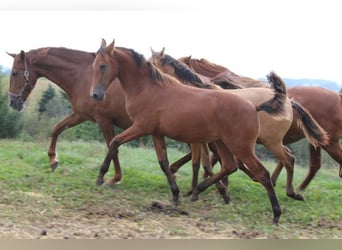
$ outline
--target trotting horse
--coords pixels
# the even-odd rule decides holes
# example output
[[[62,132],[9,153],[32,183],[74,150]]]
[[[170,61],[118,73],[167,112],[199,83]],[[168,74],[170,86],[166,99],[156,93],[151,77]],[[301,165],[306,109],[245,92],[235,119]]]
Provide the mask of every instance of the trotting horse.
[[[299,103],[308,110],[329,136],[329,144],[319,147],[309,145],[310,159],[308,174],[300,185],[298,189],[303,190],[307,187],[321,167],[321,147],[339,164],[339,175],[342,179],[342,150],[339,142],[342,131],[342,95],[327,89],[320,87],[298,86],[294,87],[288,88],[287,93],[288,97]],[[191,68],[198,73],[208,76],[218,77],[218,73],[222,77],[231,75],[231,71],[224,67],[213,63],[205,59],[196,59],[189,57],[184,57],[179,59]],[[299,118],[298,113],[294,111],[294,115],[293,122],[283,141],[285,145],[295,142],[304,138],[305,136],[301,128],[297,122]],[[245,80],[242,78],[240,82],[236,81],[230,81],[230,88],[245,88],[259,86],[265,88],[266,84],[260,81],[254,80]],[[272,181],[275,184],[283,165],[279,162],[272,175]]]
[[[8,94],[11,107],[19,111],[23,109],[24,103],[36,84],[38,78],[45,77],[53,82],[66,92],[69,100],[72,106],[72,113],[56,125],[52,132],[52,136],[48,152],[50,166],[53,171],[58,166],[58,162],[56,150],[56,145],[58,137],[63,131],[79,124],[87,120],[93,121],[97,123],[102,132],[107,146],[114,135],[114,125],[124,129],[128,128],[132,124],[125,108],[125,96],[120,84],[113,84],[107,89],[112,97],[115,93],[116,98],[107,98],[104,103],[97,102],[89,96],[89,92],[91,81],[92,68],[91,66],[96,54],[64,48],[49,47],[32,50],[26,53],[22,51],[18,54],[10,54],[14,59],[10,79],[9,90]],[[114,154],[113,161],[115,168],[115,176],[106,183],[113,184],[118,182],[122,179],[122,174],[118,156]],[[104,180],[98,180],[99,183]]]
[[[297,112],[301,114],[299,127],[304,128],[308,141],[315,146],[328,144],[328,137],[326,133],[312,117],[309,113],[298,104],[286,97],[284,108],[286,111],[283,116],[275,118],[268,114],[263,112],[259,113],[260,123],[260,132],[257,142],[262,144],[271,151],[286,168],[287,172],[287,195],[292,198],[299,200],[304,200],[302,195],[295,193],[293,186],[293,179],[294,157],[283,144],[283,139],[291,125],[293,116],[292,107],[297,110]],[[171,56],[165,53],[165,47],[160,52],[156,52],[151,49],[152,55],[150,61],[162,71],[176,77],[180,82],[198,87],[207,88],[212,85],[214,90],[218,87],[208,79],[210,82],[202,83],[201,79],[203,76],[197,74],[193,71],[185,64],[177,60]],[[247,99],[258,105],[263,96],[271,96],[274,90],[269,88],[259,88],[255,88],[228,90],[221,89],[221,91],[229,91]],[[268,78],[272,84],[279,83],[275,90],[280,89],[284,89],[284,95],[286,95],[286,90],[284,82],[277,76],[273,75],[275,78]]]
[[[146,135],[152,135],[156,144],[160,145],[163,150],[156,154],[168,179],[175,204],[178,200],[179,190],[168,164],[164,136],[188,143],[202,143],[214,142],[221,161],[221,171],[199,184],[192,194],[191,200],[197,200],[199,193],[204,191],[210,186],[236,170],[235,156],[244,163],[259,183],[263,185],[267,192],[273,211],[273,222],[277,224],[281,214],[281,210],[269,173],[254,154],[254,148],[259,132],[259,120],[257,111],[282,112],[282,105],[273,106],[278,102],[273,98],[257,107],[249,101],[231,93],[219,91],[206,90],[180,84],[176,79],[164,74],[156,68],[141,55],[130,49],[114,47],[114,40],[108,47],[103,39],[93,64],[93,78],[90,93],[94,98],[100,101],[104,99],[106,90],[114,79],[118,77],[126,95],[126,103],[127,111],[133,122],[132,126],[113,138],[110,143],[108,151],[100,169],[99,176],[103,176],[108,169],[112,155],[117,153],[118,147],[122,144],[133,139]],[[225,189],[222,185],[219,189],[222,195],[226,195]]]

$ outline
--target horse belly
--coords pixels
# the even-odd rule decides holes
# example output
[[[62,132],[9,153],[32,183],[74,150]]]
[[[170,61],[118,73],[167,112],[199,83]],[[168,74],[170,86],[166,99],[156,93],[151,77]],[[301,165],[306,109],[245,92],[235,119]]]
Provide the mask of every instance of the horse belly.
[[[205,112],[198,115],[198,111],[194,112],[189,112],[189,110],[183,110],[176,115],[163,119],[163,117],[160,121],[160,125],[158,129],[160,133],[165,135],[173,139],[184,142],[189,143],[205,143],[210,142],[216,140],[219,136],[218,130],[214,126],[210,126],[210,123],[207,118],[208,118]]]

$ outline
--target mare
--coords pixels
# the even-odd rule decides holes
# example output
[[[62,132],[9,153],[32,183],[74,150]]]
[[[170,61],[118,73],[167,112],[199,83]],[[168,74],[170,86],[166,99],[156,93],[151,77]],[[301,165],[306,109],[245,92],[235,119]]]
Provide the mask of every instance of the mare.
[[[62,132],[83,122],[89,120],[97,123],[107,144],[107,146],[115,134],[114,125],[123,129],[128,128],[132,123],[126,111],[126,105],[125,94],[120,84],[112,84],[108,89],[109,96],[115,96],[115,98],[108,98],[103,102],[96,102],[89,94],[92,71],[92,64],[96,54],[72,49],[56,47],[47,47],[30,50],[29,52],[20,51],[18,54],[7,53],[14,58],[8,91],[10,106],[19,111],[23,109],[25,102],[34,88],[39,78],[44,76],[65,91],[72,106],[72,113],[66,117],[54,127],[48,152],[50,166],[53,172],[58,166],[58,161],[56,149],[58,137]],[[105,183],[109,185],[121,182],[122,177],[122,173],[118,155],[113,155],[113,161],[116,174]],[[171,165],[177,167],[188,160],[187,155]],[[97,178],[97,185],[103,184],[104,180]]]
[[[327,133],[329,137],[329,143],[320,147],[316,147],[310,144],[309,147],[310,156],[309,167],[307,175],[303,181],[299,186],[299,190],[303,190],[307,187],[321,167],[321,147],[339,164],[339,175],[342,179],[342,150],[339,142],[342,131],[342,95],[321,87],[297,86],[288,88],[287,93],[288,97],[296,101],[308,110],[313,117]],[[229,75],[229,70],[224,67],[213,63],[205,59],[195,59],[190,56],[178,59],[185,63],[197,73],[220,78],[225,75]],[[303,139],[305,136],[301,127],[298,123],[299,115],[294,109],[293,115],[294,115],[292,124],[282,141],[286,145]],[[267,85],[261,81],[253,80],[246,81],[242,77],[240,82],[236,81],[230,81],[230,88],[246,88],[258,86],[263,87]],[[280,161],[272,175],[272,180],[275,185],[280,172],[283,166]]]
[[[124,129],[131,125],[131,121],[125,109],[125,96],[120,84],[112,84],[108,89],[112,96],[115,93],[116,98],[108,98],[102,103],[93,100],[89,94],[92,70],[92,63],[95,57],[95,53],[91,53],[63,48],[46,47],[32,50],[26,53],[22,51],[18,54],[10,54],[14,59],[10,78],[9,91],[9,96],[10,106],[19,111],[23,109],[24,103],[30,94],[40,77],[45,77],[53,82],[58,86],[65,91],[72,106],[72,113],[66,117],[55,126],[52,132],[52,136],[48,152],[50,166],[53,171],[57,168],[58,164],[56,149],[57,140],[59,135],[65,130],[81,123],[87,120],[96,122],[101,130],[107,145],[114,136],[114,125]],[[113,161],[115,168],[115,176],[106,183],[113,184],[119,182],[122,176],[118,155],[113,155]],[[99,185],[104,180],[98,180]]]
[[[114,79],[118,77],[126,95],[126,103],[127,111],[132,119],[133,123],[129,128],[113,138],[109,145],[108,151],[100,169],[99,176],[103,176],[108,169],[112,155],[117,153],[118,147],[122,144],[133,139],[146,135],[152,135],[155,142],[162,150],[156,154],[168,179],[173,196],[174,203],[178,202],[179,189],[170,170],[166,153],[165,136],[187,143],[201,144],[214,142],[221,161],[221,171],[201,182],[192,193],[192,201],[198,200],[198,195],[212,185],[216,184],[222,195],[229,199],[226,195],[224,186],[218,184],[223,177],[237,170],[234,155],[244,163],[259,183],[263,185],[267,192],[273,211],[273,223],[277,224],[281,214],[281,210],[269,173],[255,155],[254,148],[259,132],[259,118],[257,112],[263,110],[277,115],[283,111],[283,106],[276,95],[265,103],[256,106],[249,101],[231,93],[196,88],[182,84],[174,78],[162,73],[141,55],[133,50],[120,47],[114,47],[114,41],[107,46],[103,39],[93,64],[93,76],[91,90],[92,97],[100,101],[104,100],[106,90]]]
[[[303,200],[303,197],[299,194],[295,193],[293,186],[293,179],[294,157],[283,144],[283,139],[292,123],[292,116],[293,118],[292,107],[294,107],[301,115],[301,117],[299,126],[303,127],[308,140],[314,145],[326,144],[328,140],[327,136],[324,131],[311,116],[308,112],[299,105],[286,97],[284,107],[286,111],[282,117],[275,117],[263,112],[259,113],[260,123],[260,132],[257,142],[262,144],[271,151],[286,168],[287,172],[287,195],[292,198],[299,200]],[[181,82],[198,86],[202,83],[200,79],[201,76],[193,71],[185,64],[177,60],[164,52],[166,48],[164,48],[159,52],[152,51],[152,56],[150,60],[162,71],[175,77]],[[263,88],[253,87],[255,88],[228,90],[220,90],[223,91],[228,91],[247,99],[258,105],[263,98],[261,98],[271,96],[274,90],[270,88]],[[284,82],[278,77],[276,79],[272,78],[268,79],[273,86],[277,83],[279,83],[275,90],[275,91],[280,88],[284,90],[284,95],[286,95],[286,90]],[[209,82],[203,84],[203,88],[210,88],[207,86],[214,85],[213,89],[217,89],[217,85],[209,81]],[[243,170],[246,170],[241,166],[239,167]]]

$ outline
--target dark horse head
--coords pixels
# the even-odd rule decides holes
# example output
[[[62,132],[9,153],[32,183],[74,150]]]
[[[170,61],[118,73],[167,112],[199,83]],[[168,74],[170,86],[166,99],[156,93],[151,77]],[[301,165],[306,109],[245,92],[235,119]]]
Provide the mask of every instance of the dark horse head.
[[[9,105],[17,111],[21,111],[24,107],[24,103],[32,90],[38,78],[34,71],[30,71],[30,65],[28,64],[27,57],[24,51],[22,51],[18,54],[7,53],[14,58],[14,61],[12,67],[10,78],[10,82],[8,94],[9,98]]]

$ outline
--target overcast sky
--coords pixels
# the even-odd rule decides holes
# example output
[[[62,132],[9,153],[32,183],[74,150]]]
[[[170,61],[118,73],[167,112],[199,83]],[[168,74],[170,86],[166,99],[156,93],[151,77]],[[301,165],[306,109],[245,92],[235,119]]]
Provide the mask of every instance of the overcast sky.
[[[342,82],[342,71],[340,62],[342,58],[342,16],[339,0],[288,0],[284,1],[268,0],[209,0],[188,0],[124,0],[114,1],[98,0],[93,2],[85,0],[60,0],[56,3],[40,0],[31,1],[19,0],[6,0],[1,2],[0,13],[1,34],[0,45],[0,64],[8,67],[12,66],[12,59],[5,52],[17,53],[21,50],[27,51],[41,47],[56,46],[95,52],[100,47],[101,37],[109,42],[115,39],[116,45],[134,49],[148,57],[150,56],[150,46],[155,50],[161,50],[164,46],[167,53],[176,58],[191,55],[197,58],[205,58],[222,65],[239,74],[256,78],[263,77],[272,70],[285,78],[317,78]]]

